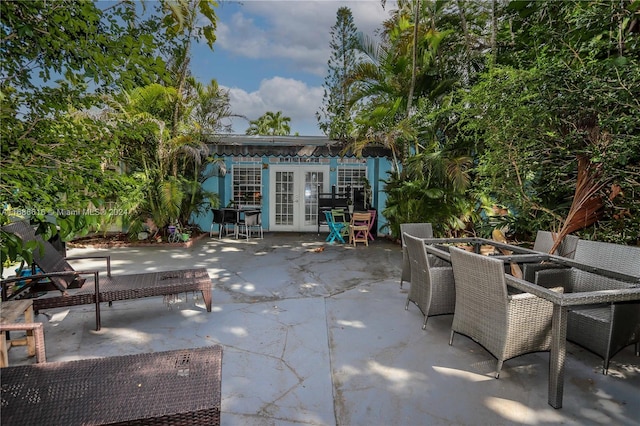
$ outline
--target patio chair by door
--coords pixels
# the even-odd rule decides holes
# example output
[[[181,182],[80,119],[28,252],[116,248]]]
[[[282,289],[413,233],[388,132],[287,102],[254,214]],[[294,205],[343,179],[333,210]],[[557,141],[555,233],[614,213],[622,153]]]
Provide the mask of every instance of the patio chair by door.
[[[368,236],[371,241],[375,241],[375,237],[372,232],[372,229],[376,220],[377,212],[376,210],[368,210],[369,214],[370,212],[371,217],[369,225]]]
[[[553,308],[552,303],[528,293],[508,294],[503,261],[491,257],[469,252],[455,247],[449,247],[456,288],[456,303],[449,344],[452,345],[455,333],[464,334],[480,344],[498,360],[495,375],[498,379],[504,361],[526,353],[550,350],[551,338],[551,327]]]
[[[329,230],[329,234],[326,239],[326,242],[331,243],[335,242],[336,239],[344,244],[345,242],[344,238],[342,237],[341,232],[344,227],[344,223],[336,222],[334,221],[333,214],[329,211],[324,211],[324,212]]]
[[[237,231],[237,225],[238,227],[240,213],[238,209],[232,208],[222,208],[223,216],[223,227],[225,231],[225,235],[228,235],[231,231],[235,237]],[[231,229],[228,228],[231,227]]]
[[[210,237],[214,236],[213,235],[214,226],[218,224],[219,230],[218,235],[220,239],[222,236],[223,231],[224,227],[224,216],[222,210],[218,209],[212,209],[213,217],[213,218],[210,229]]]
[[[349,226],[349,244],[353,244],[355,247],[358,242],[364,242],[368,247],[369,236],[369,232],[371,221],[371,215],[369,212],[363,213],[358,212],[354,212],[351,216],[351,220]]]
[[[342,209],[332,209],[331,211],[334,221],[334,222],[343,224],[343,229],[342,227],[341,233],[342,237],[348,237],[349,233],[349,224],[346,218],[346,214],[344,210]]]
[[[402,289],[404,281],[411,282],[411,269],[408,254],[406,249],[405,234],[411,235],[418,238],[433,238],[432,226],[431,223],[404,223],[400,225],[400,231],[402,246],[403,261],[400,285]]]
[[[263,231],[261,219],[261,210],[255,210],[253,211],[243,211],[244,218],[238,223],[236,237],[243,236],[247,239],[251,238],[252,234],[254,231],[258,234],[260,238],[263,238]]]

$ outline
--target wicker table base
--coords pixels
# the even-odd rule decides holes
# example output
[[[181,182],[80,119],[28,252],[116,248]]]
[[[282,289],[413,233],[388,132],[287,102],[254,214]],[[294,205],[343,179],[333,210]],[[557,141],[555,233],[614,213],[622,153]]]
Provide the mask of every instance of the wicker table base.
[[[222,346],[103,358],[10,367],[2,369],[1,418],[2,425],[104,425],[134,424],[139,425],[216,425],[220,424],[221,372]]]

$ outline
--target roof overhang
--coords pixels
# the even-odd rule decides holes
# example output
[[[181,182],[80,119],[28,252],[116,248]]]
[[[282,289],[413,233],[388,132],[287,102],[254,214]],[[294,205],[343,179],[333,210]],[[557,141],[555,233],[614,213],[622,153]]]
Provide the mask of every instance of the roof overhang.
[[[227,135],[218,135],[210,137],[208,143],[212,153],[221,156],[255,156],[320,157],[330,157],[341,156],[344,146],[342,142],[322,136],[269,136],[235,135],[229,134]],[[368,146],[363,150],[362,157],[391,157],[391,150],[378,146]],[[348,153],[343,157],[356,157],[352,154]]]

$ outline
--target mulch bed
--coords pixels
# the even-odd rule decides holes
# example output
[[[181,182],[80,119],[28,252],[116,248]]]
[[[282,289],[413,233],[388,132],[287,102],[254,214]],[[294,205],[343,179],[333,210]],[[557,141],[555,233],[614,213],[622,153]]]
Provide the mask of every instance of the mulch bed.
[[[78,238],[67,242],[66,245],[69,248],[102,248],[125,247],[147,247],[151,246],[160,247],[190,247],[196,241],[208,235],[208,233],[192,233],[190,238],[187,242],[170,243],[166,241],[158,242],[152,239],[142,240],[132,239],[127,233],[110,233],[105,235],[94,235]]]

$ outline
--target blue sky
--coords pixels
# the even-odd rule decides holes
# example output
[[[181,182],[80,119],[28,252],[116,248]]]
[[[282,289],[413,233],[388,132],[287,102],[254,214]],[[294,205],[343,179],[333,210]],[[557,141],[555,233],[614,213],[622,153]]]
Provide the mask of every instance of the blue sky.
[[[351,9],[356,27],[361,32],[373,36],[383,21],[389,17],[389,11],[395,2],[388,1],[385,11],[378,0],[340,1],[334,0],[312,1],[293,1],[256,0],[240,2],[222,1],[216,11],[218,18],[215,44],[213,52],[203,43],[194,46],[192,53],[191,70],[195,77],[204,84],[215,78],[221,87],[229,90],[232,111],[253,121],[268,111],[280,111],[291,119],[291,133],[303,135],[322,135],[317,126],[315,115],[322,103],[324,78],[327,72],[327,64],[330,54],[330,31],[336,20],[336,13],[339,7],[346,6]],[[233,132],[242,134],[250,126],[247,120],[235,119]]]

